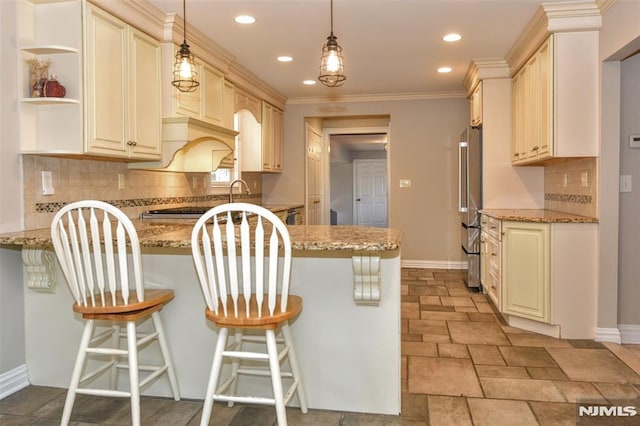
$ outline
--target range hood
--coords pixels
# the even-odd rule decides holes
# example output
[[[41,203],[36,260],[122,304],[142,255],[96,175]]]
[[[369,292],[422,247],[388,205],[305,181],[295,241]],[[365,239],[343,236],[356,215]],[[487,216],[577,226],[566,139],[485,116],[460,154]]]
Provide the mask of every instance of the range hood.
[[[235,137],[239,132],[189,117],[171,117],[163,119],[162,130],[162,160],[154,162],[129,163],[129,168],[136,169],[145,169],[157,171],[182,172],[211,172],[221,167],[233,167],[234,161],[234,155]]]

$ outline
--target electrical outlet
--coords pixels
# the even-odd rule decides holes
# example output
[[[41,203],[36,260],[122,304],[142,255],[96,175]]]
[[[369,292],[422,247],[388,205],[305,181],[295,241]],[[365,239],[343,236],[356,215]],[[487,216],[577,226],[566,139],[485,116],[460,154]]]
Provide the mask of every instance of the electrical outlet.
[[[118,189],[125,189],[125,175],[123,174],[118,174]]]
[[[411,179],[400,179],[399,182],[399,187],[402,188],[410,188],[412,183],[411,184]]]
[[[566,188],[568,185],[568,174],[564,172],[562,184],[563,188]]]
[[[581,187],[588,187],[589,185],[589,172],[587,171],[582,171],[581,174]]]
[[[42,185],[42,195],[53,195],[55,194],[55,190],[53,185],[52,172],[50,171],[42,171],[41,173]]]

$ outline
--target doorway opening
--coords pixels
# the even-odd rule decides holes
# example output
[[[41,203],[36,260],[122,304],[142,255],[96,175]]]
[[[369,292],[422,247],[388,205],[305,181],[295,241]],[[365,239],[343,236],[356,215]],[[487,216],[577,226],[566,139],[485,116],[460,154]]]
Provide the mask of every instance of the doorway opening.
[[[336,120],[327,119],[307,125],[307,223],[312,224],[353,225],[387,227],[389,223],[389,205],[388,188],[389,176],[388,159],[390,133],[388,117],[381,118],[377,117],[357,123],[366,125],[340,127],[347,118]]]

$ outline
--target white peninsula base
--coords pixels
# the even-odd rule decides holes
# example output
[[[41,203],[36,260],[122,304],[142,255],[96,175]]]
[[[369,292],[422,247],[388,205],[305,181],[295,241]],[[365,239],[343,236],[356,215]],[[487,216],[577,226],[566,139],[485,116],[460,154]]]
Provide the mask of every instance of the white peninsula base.
[[[354,263],[348,251],[302,251],[292,260],[292,292],[304,298],[303,312],[291,325],[300,362],[310,408],[396,415],[400,413],[400,306],[400,252],[396,251],[381,252],[380,265],[381,297],[378,305],[361,305],[354,302]],[[200,399],[204,396],[217,334],[205,318],[204,307],[190,252],[148,249],[143,256],[143,264],[148,282],[155,286],[175,289],[176,298],[161,312],[177,372],[182,397]],[[67,388],[82,330],[82,323],[71,311],[72,300],[61,272],[56,268],[57,284],[53,290],[40,291],[25,287],[26,335],[26,356],[30,383],[37,385]],[[146,395],[168,396],[170,392],[167,380],[160,379],[145,391]],[[258,391],[270,394],[270,384],[267,378]],[[120,385],[126,386],[127,380],[119,380]]]

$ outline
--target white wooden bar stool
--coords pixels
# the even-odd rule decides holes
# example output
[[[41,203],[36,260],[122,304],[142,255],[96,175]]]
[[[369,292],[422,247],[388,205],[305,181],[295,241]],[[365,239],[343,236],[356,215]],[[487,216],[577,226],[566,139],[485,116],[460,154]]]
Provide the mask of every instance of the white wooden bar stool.
[[[205,316],[217,326],[218,336],[200,424],[208,426],[214,401],[227,401],[231,406],[234,402],[275,405],[278,425],[287,425],[285,406],[295,393],[302,412],[308,412],[306,398],[288,321],[300,313],[302,306],[302,297],[289,294],[291,259],[291,243],[286,225],[274,214],[261,206],[244,203],[231,203],[215,207],[199,218],[192,231],[192,254],[206,304]],[[273,397],[236,395],[239,375],[271,376]],[[217,386],[225,358],[231,359],[230,375],[222,384]],[[287,357],[291,371],[281,371],[281,365]],[[283,378],[291,382],[287,392],[283,392]],[[227,345],[229,329],[235,329],[234,336]],[[263,367],[258,362],[269,365]]]
[[[131,220],[119,209],[102,201],[86,200],[65,205],[55,216],[50,228],[55,252],[74,299],[73,310],[82,315],[85,324],[61,420],[62,426],[69,423],[76,395],[81,394],[130,398],[132,425],[140,425],[140,389],[163,374],[167,374],[175,401],[180,399],[177,379],[171,360],[159,313],[163,306],[174,298],[174,290],[156,289],[144,291],[143,274],[138,235]],[[154,341],[158,342],[162,359],[162,365],[139,365],[137,352],[149,345]],[[110,372],[108,389],[80,387],[84,382],[95,379],[108,371]],[[124,369],[129,371],[129,391],[117,390],[117,369]],[[94,359],[106,361],[83,375],[85,362]],[[137,331],[137,326],[151,318],[154,331],[146,332]],[[120,324],[126,324],[126,332],[120,333]],[[120,347],[121,339],[126,337],[126,347]],[[127,363],[120,363],[121,356],[129,359]],[[140,381],[140,371],[146,376]],[[105,343],[111,343],[111,347],[105,347]]]

